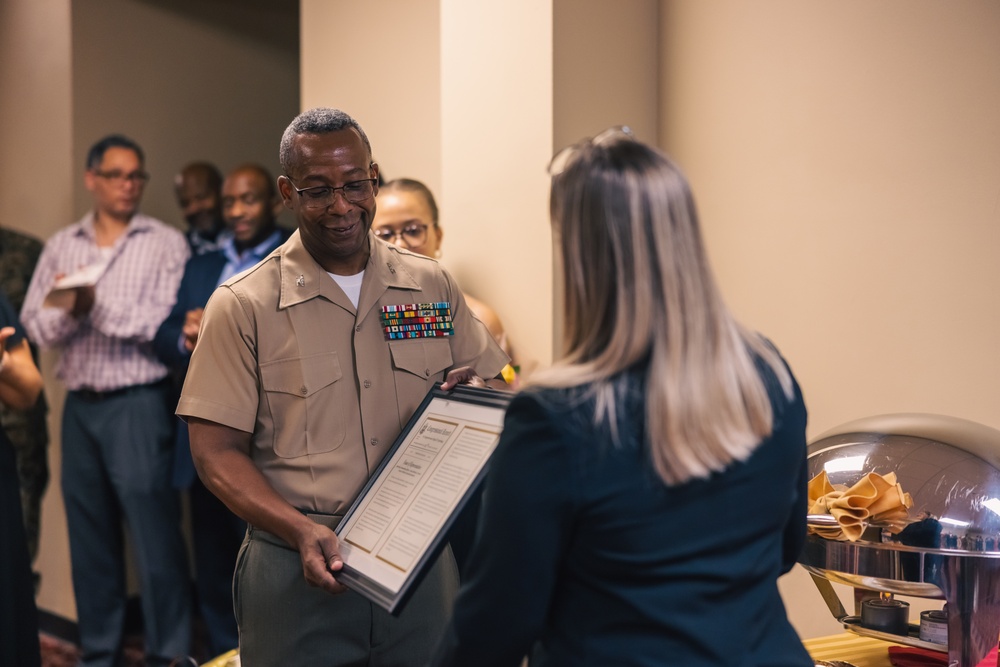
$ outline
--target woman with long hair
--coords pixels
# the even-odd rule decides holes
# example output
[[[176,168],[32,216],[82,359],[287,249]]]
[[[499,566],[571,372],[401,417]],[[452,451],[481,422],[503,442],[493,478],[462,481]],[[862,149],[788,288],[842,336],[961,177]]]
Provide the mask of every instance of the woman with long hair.
[[[777,350],[763,337],[739,324],[725,306],[709,267],[691,192],[683,174],[669,158],[621,130],[612,130],[558,154],[552,164],[551,218],[561,262],[563,293],[563,349],[561,359],[512,400],[489,472],[467,581],[459,595],[452,621],[439,647],[434,665],[517,665],[530,651],[533,665],[807,666],[813,664],[787,618],[776,581],[793,566],[806,534],[805,408],[798,386]]]

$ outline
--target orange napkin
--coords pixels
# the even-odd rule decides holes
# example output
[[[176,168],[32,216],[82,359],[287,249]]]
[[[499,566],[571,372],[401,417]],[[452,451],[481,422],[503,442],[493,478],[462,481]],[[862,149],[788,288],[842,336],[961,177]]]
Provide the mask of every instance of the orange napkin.
[[[831,514],[837,521],[837,526],[809,526],[809,530],[827,539],[857,541],[867,526],[871,524],[884,526],[894,533],[898,532],[905,526],[912,501],[910,494],[904,492],[897,482],[895,472],[884,475],[869,472],[850,488],[843,484],[834,485],[830,483],[826,472],[822,471],[808,483],[809,507],[808,514]]]

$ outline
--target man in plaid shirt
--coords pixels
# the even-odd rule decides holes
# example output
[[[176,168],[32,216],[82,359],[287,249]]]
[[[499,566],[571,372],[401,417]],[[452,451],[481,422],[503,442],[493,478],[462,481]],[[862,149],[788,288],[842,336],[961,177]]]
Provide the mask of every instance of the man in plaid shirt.
[[[172,658],[187,654],[190,648],[190,600],[186,556],[180,529],[179,499],[170,482],[174,423],[166,368],[154,355],[150,341],[170,310],[190,251],[181,232],[137,211],[147,179],[142,150],[134,141],[113,134],[96,143],[88,153],[84,179],[95,206],[81,220],[56,233],[45,245],[25,300],[21,319],[32,340],[42,346],[62,348],[56,371],[68,390],[62,421],[62,485],[69,532],[73,580],[84,665],[119,665],[126,596],[123,519],[135,549],[142,599],[147,665],[168,664]],[[86,269],[91,276],[53,298],[49,296],[58,279]]]

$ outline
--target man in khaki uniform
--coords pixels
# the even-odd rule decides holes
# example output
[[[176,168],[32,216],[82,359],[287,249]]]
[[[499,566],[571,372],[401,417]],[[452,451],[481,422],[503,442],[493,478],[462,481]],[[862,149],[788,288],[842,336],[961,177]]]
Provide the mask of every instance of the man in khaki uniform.
[[[336,109],[313,109],[296,118],[282,136],[279,190],[285,205],[297,215],[298,231],[258,266],[222,284],[208,304],[177,412],[189,420],[193,459],[205,484],[250,525],[237,565],[234,592],[242,661],[248,665],[424,665],[443,629],[457,581],[453,559],[447,549],[397,619],[337,582],[335,574],[342,567],[334,528],[428,390],[440,380],[448,387],[462,381],[496,377],[508,360],[483,325],[472,316],[456,283],[435,261],[383,243],[371,234],[378,174],[367,137],[355,121]],[[383,307],[419,303],[445,304],[450,310],[454,335],[388,341],[380,320]]]

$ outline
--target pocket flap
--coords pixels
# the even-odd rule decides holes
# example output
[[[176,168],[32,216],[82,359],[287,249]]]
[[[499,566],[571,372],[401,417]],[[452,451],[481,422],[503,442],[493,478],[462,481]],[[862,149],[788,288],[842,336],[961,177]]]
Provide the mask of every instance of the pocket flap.
[[[448,340],[413,340],[389,341],[394,366],[398,369],[403,370],[424,378],[433,376],[446,370],[452,365],[452,358],[450,345]]]
[[[311,356],[280,360],[262,363],[260,367],[262,387],[266,391],[284,393],[307,397],[340,379],[342,374],[336,351]]]

